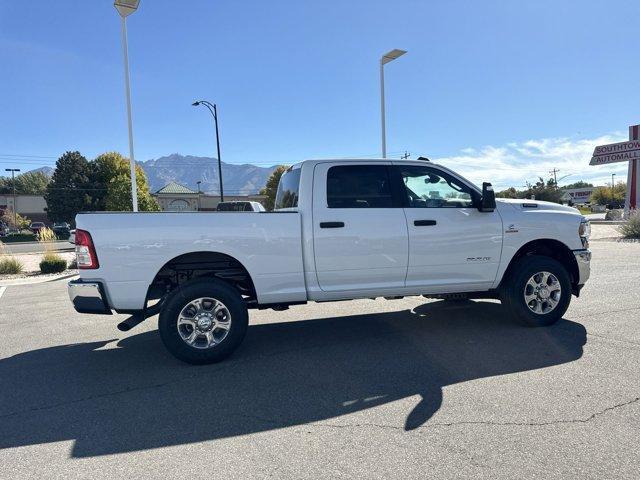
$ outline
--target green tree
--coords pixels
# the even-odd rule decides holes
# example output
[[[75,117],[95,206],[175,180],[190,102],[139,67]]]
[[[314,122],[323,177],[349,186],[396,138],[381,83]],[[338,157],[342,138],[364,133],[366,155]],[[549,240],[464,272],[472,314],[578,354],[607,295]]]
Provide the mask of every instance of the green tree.
[[[264,206],[266,210],[271,211],[274,209],[275,199],[279,182],[282,175],[288,167],[283,165],[281,165],[276,167],[268,179],[264,188],[260,190],[259,195],[266,195],[267,197],[264,202]]]
[[[582,181],[578,181],[571,184],[569,184],[560,188],[567,189],[588,188],[595,186],[591,183],[590,183]]]
[[[15,190],[17,194],[44,195],[50,179],[47,175],[41,172],[27,172],[16,177],[15,178]],[[9,177],[0,177],[0,193],[5,194],[13,193],[14,181]]]
[[[625,200],[626,192],[626,182],[620,182],[615,184],[613,189],[609,186],[599,187],[595,188],[590,198],[590,202],[593,204],[602,205],[623,205]]]
[[[519,192],[513,187],[508,188],[508,189],[500,191],[496,193],[496,197],[501,198],[513,198],[511,199],[519,198],[518,195]]]
[[[51,180],[47,186],[45,196],[48,217],[53,221],[65,221],[73,224],[77,212],[89,209],[91,205],[91,191],[90,176],[91,170],[90,165],[86,158],[77,151],[68,151],[59,158],[56,163],[56,168]]]
[[[521,193],[525,194],[520,198],[531,198],[532,195],[537,200],[547,201],[557,203],[561,203],[561,199],[563,192],[557,188],[555,181],[553,179],[549,179],[546,183],[542,177],[539,177],[539,179],[535,184],[531,185]]]
[[[107,152],[97,157],[92,164],[92,177],[98,193],[93,200],[96,210],[119,211],[132,211],[130,164],[128,159],[117,152]],[[160,207],[155,199],[151,196],[145,172],[140,166],[136,164],[136,180],[138,204],[139,211],[159,211]]]

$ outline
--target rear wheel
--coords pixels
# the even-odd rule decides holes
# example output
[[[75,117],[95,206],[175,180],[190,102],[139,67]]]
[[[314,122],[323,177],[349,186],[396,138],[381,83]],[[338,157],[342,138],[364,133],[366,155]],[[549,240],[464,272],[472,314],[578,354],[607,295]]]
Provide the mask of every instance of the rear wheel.
[[[501,292],[501,299],[502,303],[516,320],[525,325],[535,327],[552,325],[562,317],[570,304],[571,296],[571,284],[570,277],[564,266],[552,258],[541,256],[527,256],[520,259],[512,266],[509,278],[505,279]]]
[[[245,303],[238,291],[224,282],[214,279],[195,281],[176,290],[165,302],[159,315],[159,332],[164,345],[177,358],[190,364],[205,364],[218,362],[229,356],[240,344],[245,336],[248,323],[248,313]]]

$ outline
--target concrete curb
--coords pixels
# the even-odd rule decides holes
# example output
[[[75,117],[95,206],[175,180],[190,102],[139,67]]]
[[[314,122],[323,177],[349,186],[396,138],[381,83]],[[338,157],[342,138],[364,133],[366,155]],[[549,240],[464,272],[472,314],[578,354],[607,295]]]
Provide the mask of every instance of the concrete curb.
[[[15,253],[7,252],[0,254],[0,257],[5,256],[31,255],[42,255],[46,252],[43,251],[39,252],[21,252]],[[53,253],[67,253],[74,252],[76,248],[72,248],[70,249],[64,249],[52,250]]]
[[[0,287],[28,285],[38,284],[58,281],[68,279],[76,277],[80,274],[77,273],[67,273],[62,275],[52,276],[54,275],[43,278],[39,276],[11,279],[4,280],[0,280]]]
[[[616,220],[590,220],[591,225],[622,225],[627,223],[626,221]]]
[[[0,241],[0,243],[7,246],[14,245],[38,245],[41,243],[37,241],[23,242],[4,242]],[[54,244],[61,243],[71,243],[63,240],[58,240],[60,241],[53,242]]]

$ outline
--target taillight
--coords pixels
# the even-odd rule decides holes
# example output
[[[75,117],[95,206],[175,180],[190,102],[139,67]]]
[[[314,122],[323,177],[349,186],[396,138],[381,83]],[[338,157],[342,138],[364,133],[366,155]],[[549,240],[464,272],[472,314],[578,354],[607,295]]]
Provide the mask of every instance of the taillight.
[[[93,242],[90,233],[84,230],[76,229],[74,242],[76,246],[75,248],[77,263],[79,269],[95,269],[99,268],[99,264]]]

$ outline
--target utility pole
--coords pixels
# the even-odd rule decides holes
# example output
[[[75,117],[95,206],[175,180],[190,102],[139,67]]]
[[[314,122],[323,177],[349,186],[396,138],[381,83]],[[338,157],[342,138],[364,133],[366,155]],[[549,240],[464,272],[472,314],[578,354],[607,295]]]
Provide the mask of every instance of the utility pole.
[[[407,159],[409,158],[411,154],[405,150],[404,156],[403,154],[401,157],[401,159]]]
[[[551,171],[548,172],[551,174],[553,174],[554,178],[554,181],[556,189],[558,188],[557,179],[557,173],[561,170],[559,170],[555,168]]]
[[[18,169],[6,168],[5,171],[10,172],[11,172],[12,177],[13,195],[13,202],[14,224],[14,228],[17,228],[17,218],[16,197],[15,171],[16,172],[20,172],[22,170]]]

